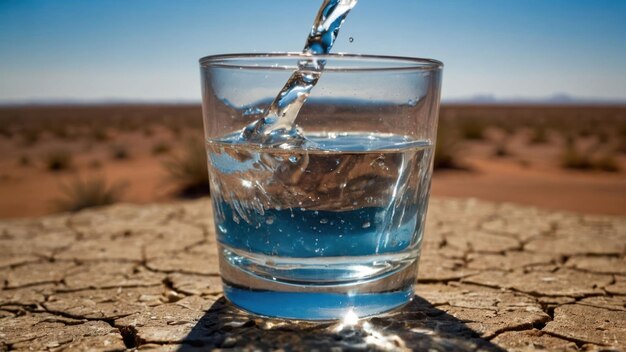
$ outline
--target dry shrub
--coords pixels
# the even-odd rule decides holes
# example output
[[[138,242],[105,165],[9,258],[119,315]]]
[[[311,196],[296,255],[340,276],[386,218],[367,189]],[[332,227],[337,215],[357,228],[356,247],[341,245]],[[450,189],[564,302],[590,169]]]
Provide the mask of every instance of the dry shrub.
[[[534,126],[532,130],[532,134],[529,141],[532,144],[544,144],[548,142],[548,138],[547,129],[543,124],[539,124]]]
[[[462,138],[469,140],[482,140],[485,138],[484,134],[487,126],[483,121],[475,118],[465,117],[467,118],[461,118],[458,120],[458,124]]]
[[[568,144],[566,147],[562,157],[561,164],[564,168],[589,171],[594,170],[610,172],[616,172],[620,171],[619,165],[613,153],[606,153],[599,157],[595,158],[592,155],[590,151],[584,152],[579,151],[574,145]]]
[[[130,154],[128,148],[124,145],[116,145],[112,148],[111,152],[111,155],[113,159],[120,160],[125,160],[130,158]]]
[[[87,180],[81,179],[77,177],[68,183],[61,184],[60,187],[63,197],[58,199],[53,200],[54,208],[59,211],[66,211],[75,212],[86,208],[109,205],[118,202],[127,184],[119,182],[108,186],[104,178],[99,177]]]
[[[154,134],[154,130],[150,127],[148,126],[143,129],[143,132],[142,132],[145,137],[152,137]]]
[[[32,128],[28,128],[24,130],[23,130],[21,134],[22,140],[23,145],[27,146],[31,146],[36,144],[39,140],[41,135],[41,131],[38,129]]]
[[[19,157],[18,164],[23,167],[30,166],[32,162],[29,156],[27,155],[23,155]]]
[[[159,155],[169,153],[171,149],[171,147],[168,143],[161,141],[160,141],[153,145],[152,150],[152,154],[155,155]]]
[[[95,140],[99,142],[107,141],[109,138],[108,134],[106,130],[100,126],[96,126],[92,128],[90,136],[93,140]]]
[[[437,136],[434,159],[434,169],[438,170],[445,169],[457,169],[461,168],[458,160],[459,140],[455,132],[449,128],[448,124],[444,123],[439,126]]]
[[[511,155],[511,153],[508,149],[506,143],[504,139],[503,139],[496,143],[493,155],[497,157],[506,157]]]
[[[179,190],[178,195],[187,198],[193,198],[210,194],[209,188],[207,159],[205,150],[201,138],[188,138],[182,154],[172,156],[162,164],[170,175],[170,179],[179,184]]]
[[[605,154],[594,161],[594,167],[598,170],[609,172],[616,172],[620,171],[620,168],[618,163],[616,159],[613,154]]]
[[[72,166],[72,154],[68,151],[64,149],[57,149],[51,151],[45,155],[44,160],[47,169],[54,172],[58,171],[69,170]]]
[[[564,168],[582,170],[593,170],[593,163],[589,154],[581,152],[572,144],[568,143],[562,156],[561,164]]]
[[[5,125],[1,120],[0,123],[0,136],[2,136],[6,138],[10,138],[13,136],[13,132],[11,128],[12,127],[7,124]]]

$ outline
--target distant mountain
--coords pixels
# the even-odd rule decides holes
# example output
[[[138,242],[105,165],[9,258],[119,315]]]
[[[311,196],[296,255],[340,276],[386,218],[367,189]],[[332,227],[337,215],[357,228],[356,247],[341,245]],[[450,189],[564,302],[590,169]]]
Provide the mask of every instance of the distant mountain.
[[[611,99],[593,98],[577,97],[564,93],[559,93],[546,97],[540,98],[518,97],[497,97],[492,94],[483,94],[465,98],[443,98],[443,104],[466,104],[470,105],[475,104],[523,104],[552,105],[626,105],[626,98],[620,99]]]

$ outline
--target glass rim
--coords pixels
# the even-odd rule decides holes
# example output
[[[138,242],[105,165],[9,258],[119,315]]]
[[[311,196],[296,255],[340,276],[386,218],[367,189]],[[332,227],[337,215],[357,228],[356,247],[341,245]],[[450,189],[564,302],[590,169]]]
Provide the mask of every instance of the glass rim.
[[[324,67],[324,71],[339,72],[404,71],[434,71],[441,70],[444,66],[442,62],[434,59],[414,57],[361,54],[335,53],[320,55],[307,54],[300,52],[274,52],[270,53],[241,53],[210,55],[199,59],[199,63],[202,68],[212,67],[259,70],[274,70],[278,71],[295,69],[296,65],[280,65],[280,61],[284,60],[303,59],[308,59],[315,58],[325,60],[331,59],[337,61],[355,62],[359,65],[353,66],[332,65]],[[264,59],[267,60],[275,59],[274,64],[261,63]]]

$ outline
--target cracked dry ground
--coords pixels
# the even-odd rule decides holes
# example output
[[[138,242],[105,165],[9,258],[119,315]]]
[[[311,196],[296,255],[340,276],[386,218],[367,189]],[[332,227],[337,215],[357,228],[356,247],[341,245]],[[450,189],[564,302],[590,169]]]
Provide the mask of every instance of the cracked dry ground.
[[[626,218],[577,215],[471,200],[436,200],[431,201],[416,296],[411,304],[390,315],[363,320],[358,325],[341,329],[338,323],[314,324],[253,317],[234,308],[221,297],[210,203],[207,199],[176,204],[141,206],[124,205],[36,219],[0,222],[0,278],[0,350],[120,350],[136,348],[150,350],[199,350],[213,348],[248,350],[385,350],[447,350],[451,351],[554,350],[619,350],[626,346]]]

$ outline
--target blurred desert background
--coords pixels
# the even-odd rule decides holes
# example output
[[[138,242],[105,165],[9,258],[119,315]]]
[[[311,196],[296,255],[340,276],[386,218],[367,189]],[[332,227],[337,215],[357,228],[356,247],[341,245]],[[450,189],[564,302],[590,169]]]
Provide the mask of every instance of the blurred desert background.
[[[165,202],[208,195],[201,109],[197,104],[111,104],[101,105],[3,106],[0,112],[0,218],[28,217],[120,202],[142,203]],[[626,106],[501,104],[444,104],[441,109],[432,191],[432,196],[469,197],[587,213],[626,215]]]
[[[31,217],[119,202],[141,203],[166,202],[208,195],[206,160],[203,144],[199,58],[222,53],[300,52],[321,1],[274,0],[270,2],[251,0],[173,2],[160,0],[113,1],[24,0],[0,2],[0,218]],[[481,0],[470,3],[434,0],[363,0],[351,11],[331,52],[434,58],[444,63],[439,130],[431,195],[439,197],[469,197],[584,213],[626,215],[626,1],[555,0],[542,2]]]

